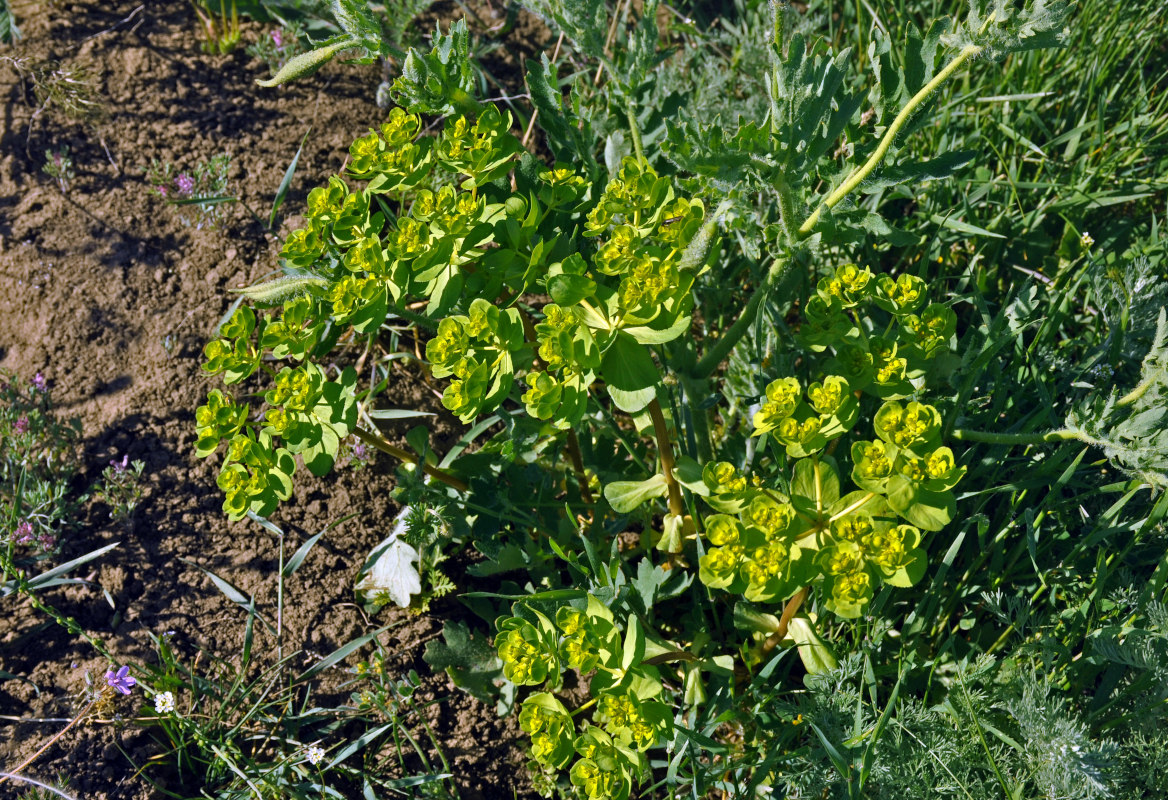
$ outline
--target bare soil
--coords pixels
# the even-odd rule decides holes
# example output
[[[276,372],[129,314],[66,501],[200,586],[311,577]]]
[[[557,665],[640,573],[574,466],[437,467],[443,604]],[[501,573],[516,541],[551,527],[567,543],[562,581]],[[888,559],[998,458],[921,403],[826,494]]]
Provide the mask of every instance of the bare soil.
[[[200,372],[201,348],[233,300],[227,289],[258,281],[275,268],[279,241],[237,204],[217,230],[185,227],[176,212],[149,191],[144,171],[153,158],[172,162],[182,171],[221,151],[232,154],[231,191],[266,219],[271,199],[305,132],[310,130],[285,209],[291,216],[302,208],[307,191],[341,169],[350,142],[384,117],[375,104],[379,67],[330,65],[310,79],[273,90],[254,85],[267,69],[240,49],[228,56],[205,56],[198,47],[193,8],[182,0],[49,3],[16,1],[14,8],[25,38],[0,54],[86,66],[104,101],[106,116],[95,122],[70,121],[50,108],[39,114],[31,85],[9,64],[0,62],[0,89],[5,105],[0,125],[0,365],[27,377],[42,371],[63,414],[79,418],[84,431],[82,484],[94,481],[109,461],[127,454],[146,463],[144,499],[129,523],[110,523],[106,507],[91,503],[81,526],[66,538],[58,562],[118,541],[119,546],[82,572],[91,584],[47,591],[43,596],[107,645],[121,662],[150,663],[158,658],[148,635],[172,631],[176,649],[190,659],[201,649],[231,662],[241,649],[246,614],[223,596],[199,567],[213,571],[256,599],[260,613],[275,619],[277,546],[275,539],[252,522],[228,523],[221,511],[214,463],[195,459],[193,412],[217,380]],[[528,796],[524,750],[517,724],[455,689],[444,674],[435,675],[421,657],[425,642],[439,635],[444,618],[470,618],[456,601],[436,602],[430,614],[414,616],[394,608],[368,620],[354,601],[353,581],[368,551],[383,538],[397,509],[389,497],[395,466],[384,458],[361,471],[340,471],[323,483],[298,474],[297,495],[272,518],[288,533],[287,551],[352,510],[360,515],[327,533],[285,588],[284,648],[302,650],[305,665],[358,636],[392,622],[400,623],[381,637],[398,672],[420,672],[433,728],[447,754],[463,799]],[[11,770],[61,729],[73,712],[87,672],[99,681],[109,663],[89,646],[15,597],[0,605],[0,671],[18,677],[0,681],[0,765]],[[46,780],[62,774],[81,798],[128,800],[163,796],[139,778],[119,747],[141,764],[161,749],[148,729],[99,723],[72,729],[23,772]],[[519,58],[539,51],[541,26],[527,22],[517,40],[492,53],[495,74],[516,77]],[[404,367],[390,398],[399,406],[442,412],[430,385]],[[45,149],[69,145],[77,173],[65,194],[42,170]],[[443,414],[431,435],[437,448],[450,445],[462,429]],[[146,706],[140,693],[118,709],[128,718]],[[350,675],[339,669],[324,681],[326,691]],[[259,24],[245,24],[245,43],[263,34]],[[12,783],[0,786],[0,797],[19,796]],[[436,8],[444,26],[455,15]],[[198,789],[171,784],[179,794]]]

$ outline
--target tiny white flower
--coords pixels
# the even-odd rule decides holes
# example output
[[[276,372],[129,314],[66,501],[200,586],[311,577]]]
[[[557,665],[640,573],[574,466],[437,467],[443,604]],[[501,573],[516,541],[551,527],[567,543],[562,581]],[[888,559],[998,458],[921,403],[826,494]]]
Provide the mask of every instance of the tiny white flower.
[[[1089,233],[1085,232],[1081,236],[1080,240],[1081,246],[1085,249],[1089,249],[1093,245],[1095,241]]]
[[[174,696],[169,690],[155,695],[154,701],[156,712],[160,714],[165,714],[173,712],[176,707]]]
[[[324,758],[326,753],[324,749],[317,745],[312,745],[307,748],[305,752],[305,758],[310,764],[315,765],[321,762]]]

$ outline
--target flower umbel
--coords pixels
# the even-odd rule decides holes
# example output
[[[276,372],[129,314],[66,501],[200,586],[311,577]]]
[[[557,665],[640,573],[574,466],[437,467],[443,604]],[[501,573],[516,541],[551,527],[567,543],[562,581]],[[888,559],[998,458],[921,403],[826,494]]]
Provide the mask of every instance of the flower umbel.
[[[305,749],[305,758],[310,764],[315,765],[319,764],[324,758],[326,753],[324,749],[318,745],[312,745]]]
[[[105,677],[108,686],[114,689],[124,695],[130,694],[132,689],[137,683],[136,679],[128,674],[129,666],[122,666],[115,672],[111,670],[106,672]]]
[[[173,694],[170,690],[156,694],[154,701],[155,709],[158,714],[166,714],[174,712],[176,706]]]

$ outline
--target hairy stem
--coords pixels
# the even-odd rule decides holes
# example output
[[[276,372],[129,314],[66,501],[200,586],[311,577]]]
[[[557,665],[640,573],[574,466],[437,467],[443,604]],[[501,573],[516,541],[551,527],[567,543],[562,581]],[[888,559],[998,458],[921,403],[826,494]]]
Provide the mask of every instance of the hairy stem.
[[[665,478],[668,494],[670,513],[679,517],[684,515],[685,510],[679,484],[673,473],[675,463],[667,427],[660,404],[656,398],[648,406],[652,420],[660,458],[662,472]]]
[[[919,91],[915,94],[887,128],[876,149],[864,164],[858,168],[834,191],[821,204],[799,228],[800,235],[806,236],[814,229],[824,210],[833,208],[862,183],[881,162],[895,138],[917,108],[967,61],[981,53],[982,47],[967,45],[956,57]]]
[[[1089,444],[1099,444],[1094,440],[1080,432],[1062,429],[1040,434],[1023,434],[999,433],[956,429],[951,432],[952,438],[963,441],[1010,445],[1030,445],[1071,440],[1076,439]]]
[[[1149,389],[1156,381],[1159,375],[1153,374],[1143,381],[1134,389],[1129,393],[1116,401],[1116,406],[1121,407],[1125,407],[1133,404],[1139,400]]]
[[[379,435],[356,426],[353,430],[353,434],[367,444],[404,462],[415,464],[419,466],[425,474],[448,485],[461,492],[467,492],[469,488],[464,481],[444,471],[423,462],[414,454],[391,444]]]

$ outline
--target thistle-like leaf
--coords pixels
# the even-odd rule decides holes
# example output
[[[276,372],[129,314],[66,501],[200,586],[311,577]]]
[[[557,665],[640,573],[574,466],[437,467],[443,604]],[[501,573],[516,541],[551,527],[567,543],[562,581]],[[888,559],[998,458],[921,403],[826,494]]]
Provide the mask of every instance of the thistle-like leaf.
[[[579,50],[594,59],[603,59],[604,55],[608,13],[605,0],[527,0],[523,4],[527,9],[563,31]]]
[[[411,112],[441,115],[462,114],[476,116],[482,108],[470,93],[475,85],[475,71],[469,55],[469,33],[464,19],[451,24],[448,34],[442,34],[440,26],[436,28],[430,53],[424,54],[414,48],[410,48],[402,68],[402,75],[392,83],[391,92],[396,102]]]
[[[947,46],[959,49],[968,46],[979,47],[979,56],[992,60],[999,60],[1010,53],[1064,45],[1067,37],[1066,21],[1072,6],[1064,0],[1031,0],[1020,7],[1012,0],[970,0],[970,10],[965,20],[949,35],[942,39]]]

